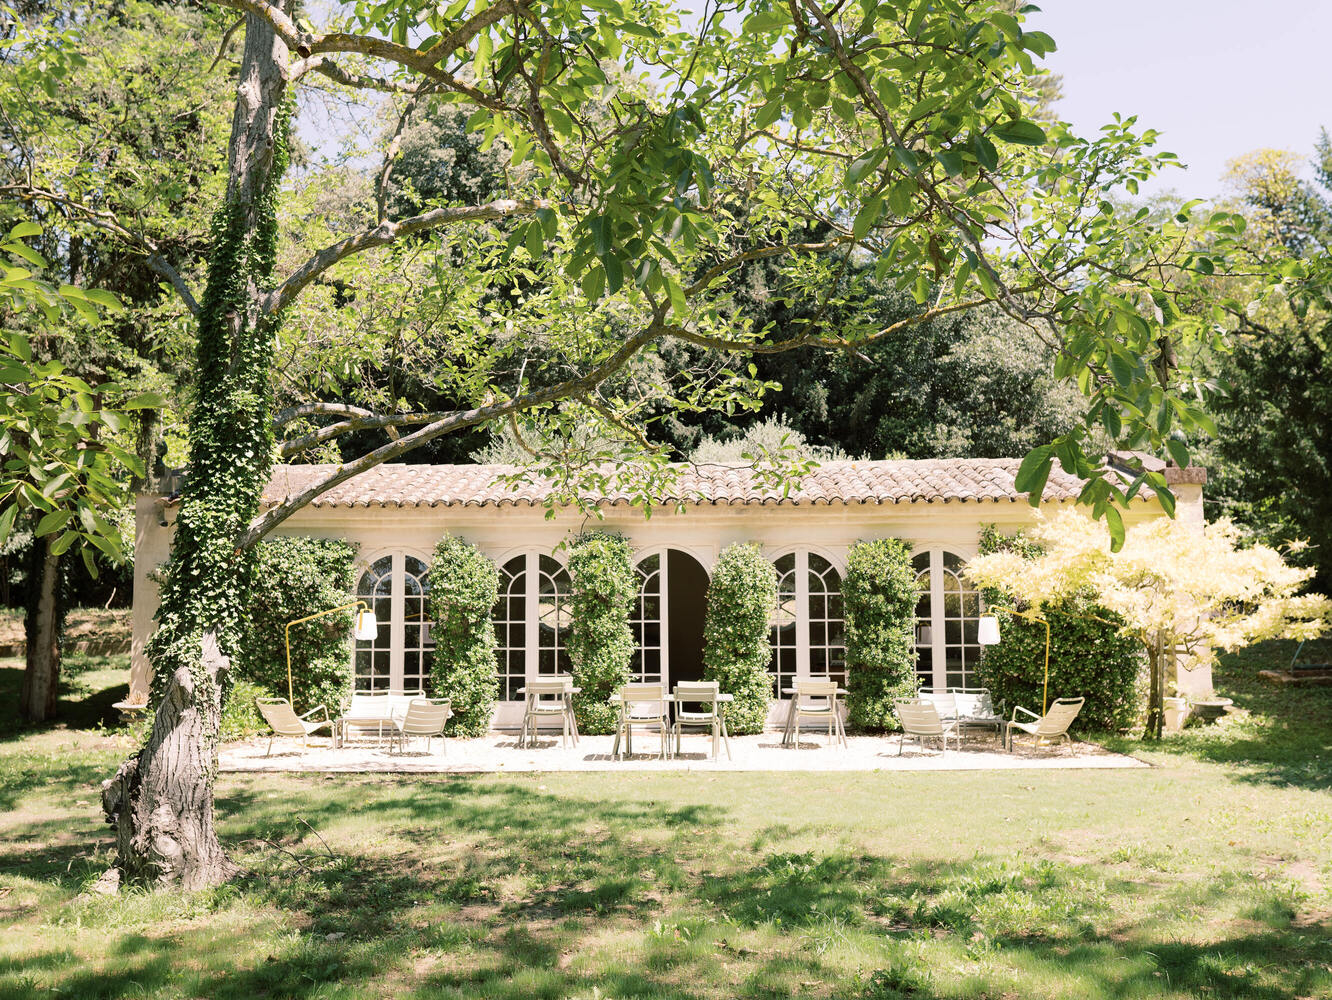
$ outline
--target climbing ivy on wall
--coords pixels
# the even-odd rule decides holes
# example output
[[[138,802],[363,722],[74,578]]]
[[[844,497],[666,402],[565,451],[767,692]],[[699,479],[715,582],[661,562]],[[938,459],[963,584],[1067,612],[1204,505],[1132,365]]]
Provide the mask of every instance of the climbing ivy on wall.
[[[714,569],[709,589],[704,628],[704,677],[719,682],[721,691],[735,696],[726,713],[729,731],[738,734],[763,732],[766,722],[769,702],[772,696],[772,680],[768,668],[771,658],[769,635],[771,616],[777,601],[777,572],[757,545],[736,543],[723,550]]]
[[[269,695],[287,696],[285,624],[350,602],[354,581],[356,546],[343,540],[302,537],[274,537],[257,545],[251,586],[246,595],[246,627],[231,669],[234,679],[258,685]],[[351,610],[296,625],[290,631],[294,708],[302,713],[322,703],[335,715],[351,689],[350,646]],[[237,696],[234,690],[227,693],[228,702]]]
[[[170,677],[183,668],[191,673],[196,692],[208,690],[213,683],[200,666],[200,641],[206,631],[214,631],[223,654],[235,655],[241,647],[241,629],[254,561],[252,552],[239,549],[236,542],[255,515],[271,469],[274,448],[270,415],[270,368],[278,318],[270,315],[261,319],[253,306],[251,286],[266,287],[273,272],[277,250],[277,195],[287,164],[292,103],[288,100],[276,114],[272,163],[257,183],[253,204],[229,197],[212,221],[207,288],[198,317],[198,362],[190,424],[189,474],[183,488],[170,561],[164,569],[157,629],[146,650],[154,665],[153,703],[160,701]]]
[[[431,569],[430,612],[435,622],[435,651],[431,679],[433,696],[451,699],[452,717],[446,727],[449,735],[482,736],[488,732],[497,695],[496,638],[491,614],[497,600],[499,577],[494,563],[472,544],[446,533],[436,545]]]
[[[575,685],[582,689],[573,701],[580,731],[591,734],[615,732],[618,709],[607,702],[610,696],[629,681],[630,665],[635,646],[628,617],[637,593],[637,579],[633,569],[631,547],[624,537],[602,531],[579,536],[571,545],[568,566],[571,582],[571,619],[567,646]]]
[[[858,542],[849,549],[847,571],[842,587],[846,637],[848,718],[853,726],[867,730],[898,729],[893,710],[893,700],[912,695],[916,688],[914,631],[915,611],[919,593],[909,547],[894,537]]]

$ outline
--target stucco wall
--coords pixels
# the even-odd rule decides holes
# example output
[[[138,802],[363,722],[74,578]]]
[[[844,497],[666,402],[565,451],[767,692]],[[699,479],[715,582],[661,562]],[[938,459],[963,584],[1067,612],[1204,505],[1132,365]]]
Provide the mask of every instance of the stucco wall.
[[[428,561],[437,539],[447,530],[475,544],[497,562],[530,549],[550,551],[582,528],[602,528],[624,532],[641,555],[674,547],[691,553],[709,572],[721,549],[734,542],[758,542],[772,558],[803,547],[823,555],[844,573],[847,548],[861,538],[900,537],[919,549],[946,548],[966,558],[975,554],[982,525],[993,522],[1008,532],[1032,523],[1035,510],[1021,502],[938,502],[879,506],[692,507],[682,513],[660,509],[647,518],[636,508],[608,508],[602,521],[567,512],[547,520],[544,508],[304,508],[285,522],[276,533],[345,539],[359,546],[358,566],[365,566],[384,553],[400,549]],[[143,650],[158,604],[158,587],[149,577],[167,558],[175,510],[156,497],[140,496],[137,507],[131,688],[131,701],[146,700],[151,669]],[[1176,486],[1178,515],[1189,524],[1203,525],[1201,486]],[[1139,501],[1125,517],[1129,524],[1162,515],[1156,501]],[[1050,514],[1068,505],[1046,504],[1043,508]]]

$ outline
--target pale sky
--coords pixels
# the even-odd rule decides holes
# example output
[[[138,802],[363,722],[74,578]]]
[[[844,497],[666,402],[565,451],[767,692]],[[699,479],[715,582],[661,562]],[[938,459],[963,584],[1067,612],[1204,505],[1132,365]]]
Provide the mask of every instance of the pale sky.
[[[1026,27],[1045,31],[1055,39],[1059,49],[1045,58],[1045,65],[1063,76],[1064,97],[1053,110],[1081,134],[1091,135],[1116,112],[1139,115],[1139,123],[1163,132],[1158,148],[1176,152],[1190,169],[1169,171],[1152,190],[1170,186],[1186,197],[1208,197],[1219,193],[1226,160],[1260,146],[1291,149],[1308,158],[1321,125],[1332,131],[1332,0],[1035,0],[1042,11],[1029,15]]]

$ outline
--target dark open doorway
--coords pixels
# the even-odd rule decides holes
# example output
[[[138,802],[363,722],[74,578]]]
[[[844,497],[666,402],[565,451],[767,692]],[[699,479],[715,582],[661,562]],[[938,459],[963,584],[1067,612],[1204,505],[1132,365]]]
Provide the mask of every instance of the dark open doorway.
[[[703,680],[703,629],[709,578],[701,564],[688,553],[672,549],[667,552],[669,664],[669,680],[672,685],[683,682]]]

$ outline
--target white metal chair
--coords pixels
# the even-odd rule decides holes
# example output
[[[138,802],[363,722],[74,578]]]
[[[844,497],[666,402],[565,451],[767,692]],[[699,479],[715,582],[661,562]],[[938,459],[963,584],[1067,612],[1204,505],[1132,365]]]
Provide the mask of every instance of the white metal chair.
[[[958,726],[956,720],[944,720],[933,703],[922,699],[897,701],[894,705],[894,711],[903,729],[899,739],[898,755],[900,757],[906,737],[916,738],[924,750],[928,739],[940,739],[942,753],[946,754],[948,737],[952,736],[956,748],[958,744]]]
[[[917,699],[922,702],[933,704],[941,720],[956,720],[958,716],[958,704],[956,696],[951,690],[943,690],[927,687],[923,687],[918,690]]]
[[[807,719],[826,724],[830,746],[836,741],[843,746],[848,745],[838,705],[838,683],[829,679],[808,679],[794,681],[793,739],[798,743],[801,722]]]
[[[320,704],[303,715],[298,716],[288,700],[284,698],[255,698],[255,705],[272,731],[265,756],[270,756],[273,740],[277,736],[301,738],[303,749],[308,747],[308,736],[319,730],[333,725],[325,705]],[[310,718],[320,712],[324,713],[322,719]]]
[[[395,736],[396,720],[405,714],[410,701],[426,697],[423,690],[417,690],[402,692],[376,691],[356,691],[352,693],[334,727],[335,744],[341,745],[346,742],[352,729],[364,731],[374,730],[378,739]]]
[[[1083,706],[1085,698],[1060,698],[1050,705],[1044,717],[1019,706],[1014,708],[1012,719],[1004,724],[1004,748],[1011,752],[1014,730],[1026,733],[1034,737],[1034,745],[1039,746],[1042,741],[1052,741],[1062,738],[1071,745],[1071,738],[1067,732]],[[1034,720],[1027,722],[1018,721],[1019,711]]]
[[[519,747],[527,746],[536,739],[538,727],[543,720],[559,719],[561,728],[561,748],[567,746],[567,741],[571,736],[574,747],[578,745],[578,733],[571,702],[572,678],[566,674],[527,683],[524,690],[525,705],[518,743]]]
[[[976,688],[954,687],[948,690],[954,700],[956,718],[960,728],[973,727],[995,728],[996,734],[1002,734],[1005,720],[995,709],[990,689],[982,687]]]
[[[718,683],[714,682],[683,682],[676,685],[674,691],[675,710],[674,715],[675,752],[678,757],[681,751],[681,739],[683,728],[704,729],[710,732],[712,739],[712,756],[714,760],[719,757],[720,745],[724,742],[728,759],[732,759]],[[707,706],[707,711],[692,710],[684,706]]]
[[[447,753],[447,741],[444,730],[448,719],[452,716],[450,699],[437,699],[415,698],[408,703],[406,712],[403,717],[394,719],[396,741],[399,753],[405,752],[405,741],[408,736],[420,736],[426,738],[426,750],[429,754],[432,739],[438,735],[441,739],[443,755]]]
[[[623,687],[619,694],[619,719],[612,754],[623,759],[623,753],[632,754],[632,732],[636,728],[658,731],[661,742],[660,757],[665,760],[670,754],[670,728],[667,715],[667,704],[664,686],[660,684],[631,683]]]

